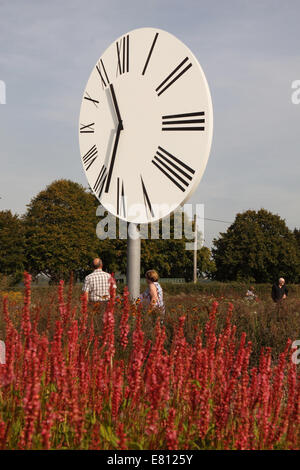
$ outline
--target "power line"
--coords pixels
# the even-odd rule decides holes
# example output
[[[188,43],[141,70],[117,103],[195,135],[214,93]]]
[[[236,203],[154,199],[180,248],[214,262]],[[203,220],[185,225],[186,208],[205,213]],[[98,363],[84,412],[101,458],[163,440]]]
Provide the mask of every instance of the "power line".
[[[218,219],[204,218],[206,217],[202,218],[204,217],[197,217],[197,219],[207,220],[210,221],[219,222],[227,224],[231,224],[234,222],[230,221],[226,221]]]
[[[205,220],[211,221],[224,223],[227,224],[231,224],[234,222],[230,221],[226,221],[218,219],[202,218]]]

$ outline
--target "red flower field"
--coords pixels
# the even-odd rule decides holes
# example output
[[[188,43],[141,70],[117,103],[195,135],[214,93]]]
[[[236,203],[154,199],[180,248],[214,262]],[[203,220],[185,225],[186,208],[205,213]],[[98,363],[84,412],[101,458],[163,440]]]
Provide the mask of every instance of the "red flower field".
[[[166,342],[166,322],[157,317],[153,340],[147,338],[147,332],[143,326],[143,315],[148,315],[138,306],[130,304],[126,290],[118,305],[113,297],[104,315],[100,330],[83,297],[80,312],[72,304],[72,287],[65,300],[62,281],[58,293],[58,311],[53,329],[52,298],[47,306],[31,305],[31,277],[26,273],[24,303],[18,319],[14,306],[4,297],[3,310],[5,325],[6,363],[0,367],[0,449],[278,449],[300,449],[300,374],[292,360],[291,340],[275,361],[271,359],[271,348],[263,348],[257,366],[251,366],[251,342],[247,342],[246,333],[239,335],[231,321],[233,305],[229,304],[225,326],[217,333],[218,302],[211,303],[210,312],[204,329],[195,331],[194,341],[188,341],[185,332],[185,314],[179,317],[169,342]]]

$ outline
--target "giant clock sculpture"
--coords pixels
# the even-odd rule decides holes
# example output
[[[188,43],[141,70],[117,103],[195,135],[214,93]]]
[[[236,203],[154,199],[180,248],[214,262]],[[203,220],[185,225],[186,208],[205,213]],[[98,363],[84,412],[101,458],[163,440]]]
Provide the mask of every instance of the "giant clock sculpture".
[[[211,98],[207,81],[200,65],[190,50],[179,40],[168,32],[151,28],[140,28],[132,31],[117,39],[101,56],[92,71],[84,91],[80,113],[79,134],[82,163],[91,189],[104,207],[116,216],[129,222],[144,223],[156,221],[166,216],[189,198],[199,183],[207,164],[212,140],[213,118]]]

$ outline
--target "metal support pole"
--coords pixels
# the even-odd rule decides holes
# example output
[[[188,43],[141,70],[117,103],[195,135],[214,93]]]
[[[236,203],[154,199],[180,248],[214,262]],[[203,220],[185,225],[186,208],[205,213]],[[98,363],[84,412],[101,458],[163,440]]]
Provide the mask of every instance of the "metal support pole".
[[[197,221],[196,216],[195,214],[194,231],[195,234],[194,239],[194,253],[193,251],[194,258],[193,256],[194,261],[194,265],[193,280],[194,283],[197,283]]]
[[[140,294],[140,265],[141,249],[141,245],[140,232],[136,224],[130,223],[128,227],[127,252],[127,283],[129,291],[130,297],[133,300],[137,298]]]

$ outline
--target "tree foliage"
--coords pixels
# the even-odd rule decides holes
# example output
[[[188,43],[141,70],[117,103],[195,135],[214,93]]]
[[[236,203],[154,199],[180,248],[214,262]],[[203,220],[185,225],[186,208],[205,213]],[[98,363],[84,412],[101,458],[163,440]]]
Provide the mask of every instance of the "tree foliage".
[[[57,180],[31,200],[26,215],[21,219],[9,211],[0,211],[0,273],[10,275],[21,271],[25,268],[34,275],[43,272],[51,276],[52,280],[67,279],[71,271],[81,278],[91,270],[91,259],[99,255],[103,261],[105,271],[126,273],[127,259],[127,241],[118,239],[98,240],[95,229],[101,219],[95,215],[98,204],[97,199],[81,185],[68,180]],[[289,231],[284,220],[268,211],[262,209],[258,211],[249,210],[236,216],[235,222],[219,238],[214,240],[213,259],[210,250],[204,247],[197,251],[197,261],[200,272],[222,281],[241,281],[272,282],[280,276],[284,276],[288,282],[300,282],[300,230]],[[141,259],[141,276],[147,269],[156,269],[162,277],[180,277],[191,281],[193,274],[193,251],[186,249],[187,238],[174,239],[174,216],[170,217],[170,239],[161,239],[150,239],[142,240]]]
[[[148,239],[141,239],[141,277],[148,269],[156,269],[161,277],[184,278],[188,281],[192,279],[193,275],[193,250],[186,250],[186,244],[189,240],[184,236],[180,239],[174,239],[174,216],[170,215],[170,235],[169,239],[162,239],[162,233],[161,222],[159,225],[159,238],[153,240],[151,237],[150,224],[146,229],[145,225],[142,229],[146,234],[148,230]],[[102,241],[101,256],[104,262],[105,266],[110,266],[112,272],[118,271],[126,275],[127,261],[127,241],[118,239],[114,240],[107,239]],[[200,272],[210,277],[215,268],[214,262],[211,258],[211,252],[206,246],[197,251],[197,264]],[[183,213],[182,218],[183,223],[191,223],[186,219]]]
[[[79,184],[68,180],[59,180],[54,182],[32,199],[24,219],[26,239],[26,268],[33,274],[43,272],[51,276],[52,280],[66,279],[72,271],[79,276],[89,269],[92,257],[99,256],[100,245],[96,235],[96,227],[97,221],[96,214],[97,200]]]
[[[25,257],[24,252],[25,240],[23,226],[22,222],[18,216],[13,214],[9,211],[0,211],[0,273],[7,275],[15,274],[21,272],[24,268]]]
[[[294,232],[294,234],[296,241],[299,257],[300,257],[300,229],[296,229],[295,227]]]
[[[244,280],[255,281],[260,283],[267,282],[274,282],[279,276],[283,276],[290,282],[297,282],[299,277],[299,259],[295,234],[287,227],[285,221],[278,216],[264,209],[257,211],[251,210],[237,214],[235,221],[228,229],[226,233],[221,233],[220,238],[214,240],[213,256],[216,264],[216,279],[223,281]]]
[[[55,283],[60,279],[67,279],[72,271],[77,278],[83,278],[91,269],[91,260],[96,256],[102,257],[104,269],[110,272],[120,272],[126,275],[127,261],[127,240],[113,239],[98,240],[96,233],[96,228],[101,219],[96,214],[96,210],[99,203],[93,195],[79,184],[68,180],[56,180],[32,199],[24,216],[20,219],[16,216],[12,216],[10,212],[2,213],[0,220],[3,226],[0,236],[1,243],[0,252],[0,260],[3,273],[10,273],[25,268],[34,276],[41,272],[50,276]],[[152,268],[157,270],[161,277],[180,277],[191,281],[193,274],[193,251],[186,250],[186,242],[191,241],[184,237],[178,240],[174,239],[174,216],[170,217],[170,239],[159,239],[142,240],[141,255],[141,273],[143,277],[145,271]],[[214,262],[211,258],[211,254],[207,247],[197,251],[199,271],[208,274],[214,271]]]

